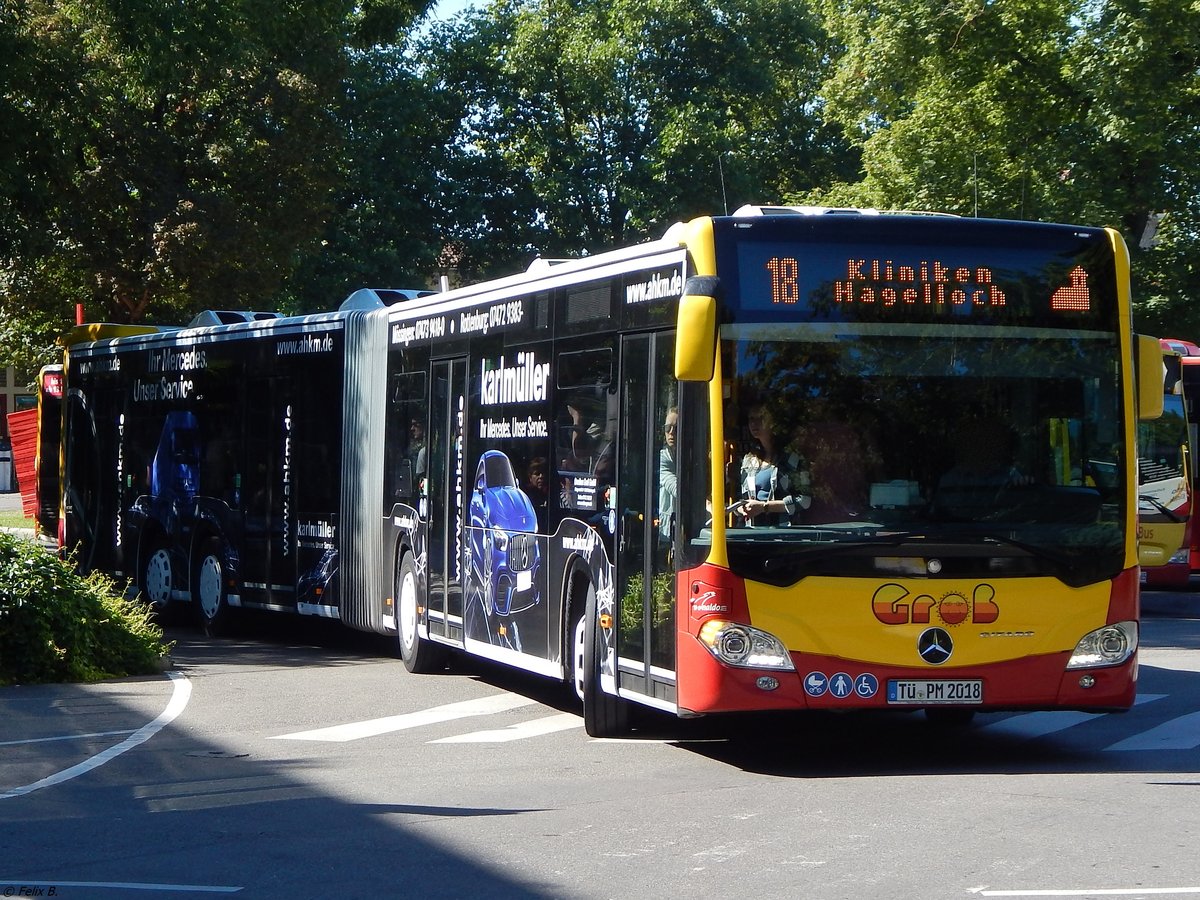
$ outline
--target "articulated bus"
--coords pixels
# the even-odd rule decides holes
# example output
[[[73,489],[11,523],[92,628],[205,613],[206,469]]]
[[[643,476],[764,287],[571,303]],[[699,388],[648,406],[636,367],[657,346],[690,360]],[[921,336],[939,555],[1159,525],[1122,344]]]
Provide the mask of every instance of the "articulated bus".
[[[409,671],[439,671],[449,653],[469,653],[563,681],[579,695],[590,735],[619,735],[646,708],[681,717],[751,710],[921,709],[952,719],[995,708],[1121,710],[1133,704],[1136,680],[1139,574],[1136,422],[1162,412],[1162,357],[1157,340],[1132,334],[1127,250],[1115,231],[1070,226],[786,207],[749,207],[672,226],[661,240],[577,260],[535,263],[526,273],[437,294],[362,289],[334,312],[293,318],[209,316],[186,327],[117,334],[100,325],[76,328],[65,351],[63,506],[65,541],[82,565],[124,577],[154,605],[190,609],[211,630],[245,607],[329,617],[357,629],[391,634]]]

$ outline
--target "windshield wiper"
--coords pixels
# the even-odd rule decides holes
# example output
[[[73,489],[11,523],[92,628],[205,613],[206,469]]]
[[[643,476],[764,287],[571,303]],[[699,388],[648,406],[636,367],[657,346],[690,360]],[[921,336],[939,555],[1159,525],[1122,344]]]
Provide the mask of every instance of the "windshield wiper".
[[[1138,500],[1146,503],[1152,506],[1160,513],[1165,516],[1174,523],[1179,524],[1187,521],[1186,517],[1179,515],[1168,508],[1152,496],[1144,495],[1139,495]]]

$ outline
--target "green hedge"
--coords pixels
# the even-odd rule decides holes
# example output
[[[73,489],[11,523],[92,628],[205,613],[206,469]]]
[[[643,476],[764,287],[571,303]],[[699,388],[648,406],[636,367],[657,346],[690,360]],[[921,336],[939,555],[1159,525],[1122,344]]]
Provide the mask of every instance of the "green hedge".
[[[159,672],[171,645],[164,643],[161,629],[151,620],[148,608],[136,600],[124,599],[113,579],[96,573],[82,577],[51,551],[25,538],[0,532],[0,685],[54,682],[89,682],[110,678]]]

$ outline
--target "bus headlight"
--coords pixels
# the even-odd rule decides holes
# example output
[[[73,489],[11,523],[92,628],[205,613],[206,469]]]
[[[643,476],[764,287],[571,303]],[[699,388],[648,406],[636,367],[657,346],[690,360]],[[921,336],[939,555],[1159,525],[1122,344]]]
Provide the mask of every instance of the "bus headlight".
[[[763,668],[783,670],[795,670],[790,655],[780,640],[767,632],[743,624],[714,619],[705,622],[698,635],[701,642],[718,660],[728,665],[747,668]]]
[[[1089,633],[1080,639],[1067,665],[1067,669],[1079,669],[1119,665],[1129,659],[1137,649],[1138,639],[1137,622],[1126,621],[1108,625]]]

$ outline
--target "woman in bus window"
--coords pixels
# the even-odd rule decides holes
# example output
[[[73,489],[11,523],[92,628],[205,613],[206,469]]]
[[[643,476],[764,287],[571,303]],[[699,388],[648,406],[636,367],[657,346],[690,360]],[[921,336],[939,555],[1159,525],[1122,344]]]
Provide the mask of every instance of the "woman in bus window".
[[[769,410],[761,402],[749,407],[747,425],[752,442],[741,463],[741,489],[743,500],[738,509],[750,525],[785,524],[811,504],[811,489],[808,471],[799,455],[784,448],[775,429]]]

